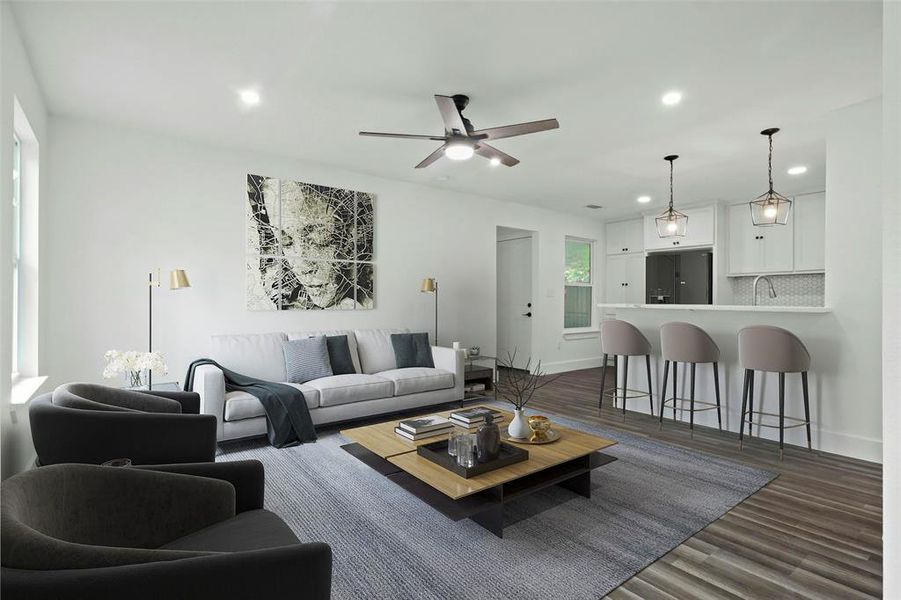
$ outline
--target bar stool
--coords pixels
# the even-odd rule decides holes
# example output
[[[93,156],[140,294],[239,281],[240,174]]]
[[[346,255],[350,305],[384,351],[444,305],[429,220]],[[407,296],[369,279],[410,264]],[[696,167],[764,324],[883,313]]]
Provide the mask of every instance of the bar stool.
[[[661,351],[664,362],[663,382],[661,387],[659,417],[661,430],[663,425],[664,407],[672,404],[674,423],[676,419],[677,405],[685,402],[686,398],[679,398],[677,394],[677,366],[679,362],[690,364],[690,395],[688,399],[690,406],[690,430],[693,438],[694,413],[703,411],[717,409],[718,427],[722,431],[718,366],[720,351],[713,339],[701,328],[693,324],[682,322],[669,322],[660,326]],[[695,372],[697,363],[712,363],[716,403],[695,400]],[[666,388],[670,362],[673,366],[672,399],[666,399]],[[696,403],[706,407],[695,409]],[[683,406],[678,406],[681,411]]]
[[[626,407],[626,399],[648,397],[652,416],[653,414],[653,400],[651,384],[651,370],[650,361],[651,345],[647,338],[632,324],[621,320],[610,319],[602,322],[601,327],[601,341],[603,356],[603,363],[599,409],[601,409],[603,399],[605,395],[613,398],[614,407],[616,407],[616,397],[619,390],[616,381],[618,374],[618,357],[623,355],[624,369],[624,382],[622,389],[623,418],[625,419]],[[645,355],[648,381],[648,392],[628,389],[628,361],[630,356],[640,356]],[[611,353],[614,358],[615,385],[612,392],[605,392],[606,368],[608,357]]]
[[[810,361],[810,354],[801,340],[788,330],[772,326],[751,326],[740,330],[738,336],[740,364],[745,370],[740,431],[740,450],[743,443],[743,432],[747,405],[747,410],[750,438],[754,411],[754,387],[755,371],[775,372],[779,374],[779,414],[758,411],[759,415],[778,416],[779,422],[778,426],[759,422],[758,426],[779,428],[780,461],[783,457],[785,419],[798,422],[787,428],[806,426],[808,450],[812,450],[811,439],[808,376]],[[785,395],[785,373],[801,373],[805,418],[786,417],[784,413]]]

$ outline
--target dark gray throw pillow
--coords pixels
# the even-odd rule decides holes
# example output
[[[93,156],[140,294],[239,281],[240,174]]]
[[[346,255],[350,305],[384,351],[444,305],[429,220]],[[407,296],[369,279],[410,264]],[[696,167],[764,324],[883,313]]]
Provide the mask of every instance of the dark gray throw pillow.
[[[405,333],[403,334],[391,334],[391,340],[394,350],[397,368],[422,367],[434,368],[432,353],[427,333]]]
[[[350,350],[347,335],[339,335],[335,336],[327,336],[327,347],[330,364],[334,375],[347,374],[355,374],[356,370]]]
[[[312,380],[333,375],[327,347],[326,335],[312,337],[283,342],[283,349],[285,358],[287,381],[291,383],[303,383]]]

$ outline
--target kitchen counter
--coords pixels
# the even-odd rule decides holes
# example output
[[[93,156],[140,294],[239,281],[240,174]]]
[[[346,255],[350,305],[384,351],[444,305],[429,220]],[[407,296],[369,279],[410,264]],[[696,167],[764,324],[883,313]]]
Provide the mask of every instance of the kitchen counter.
[[[831,309],[827,307],[803,306],[777,306],[723,305],[655,304],[599,303],[598,308],[617,309],[637,309],[658,310],[709,311],[732,312],[760,312],[783,313],[810,313],[819,314],[830,313]]]

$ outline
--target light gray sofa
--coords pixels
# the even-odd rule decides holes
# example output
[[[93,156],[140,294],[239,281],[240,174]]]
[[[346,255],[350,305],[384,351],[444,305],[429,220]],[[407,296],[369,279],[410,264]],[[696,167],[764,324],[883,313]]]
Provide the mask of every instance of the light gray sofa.
[[[285,363],[282,345],[285,340],[298,339],[316,335],[347,335],[350,351],[357,373],[331,376],[299,384],[287,383],[303,391],[314,425],[320,425],[460,400],[464,398],[464,351],[441,347],[431,347],[435,368],[397,368],[390,336],[394,333],[408,333],[401,329],[369,329],[212,336],[209,357],[227,369],[259,379],[284,383],[286,379]],[[217,441],[226,441],[266,434],[265,410],[256,397],[240,391],[226,393],[223,372],[210,364],[196,368],[193,388],[200,396],[201,413],[215,415],[217,419]]]

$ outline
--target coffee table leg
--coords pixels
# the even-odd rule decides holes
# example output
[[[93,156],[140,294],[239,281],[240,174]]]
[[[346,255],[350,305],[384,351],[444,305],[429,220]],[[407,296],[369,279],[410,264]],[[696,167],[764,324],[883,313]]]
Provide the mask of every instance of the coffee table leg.
[[[558,484],[560,486],[587,498],[591,498],[591,481],[590,472],[585,472]]]
[[[503,505],[499,504],[495,506],[484,511],[470,516],[470,519],[488,530],[499,538],[503,538]]]

